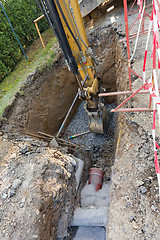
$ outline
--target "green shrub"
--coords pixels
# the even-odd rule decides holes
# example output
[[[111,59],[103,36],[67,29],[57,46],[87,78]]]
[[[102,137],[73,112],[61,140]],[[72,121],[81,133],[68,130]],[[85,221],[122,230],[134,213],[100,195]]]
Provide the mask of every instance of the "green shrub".
[[[0,83],[2,81],[9,72],[9,71],[6,67],[5,65],[1,60],[0,58]]]
[[[24,49],[31,44],[34,40],[38,38],[38,34],[33,21],[42,14],[35,0],[12,0],[4,1],[6,0],[1,0],[4,8],[20,41]],[[22,55],[21,50],[9,24],[3,11],[0,6],[0,81],[2,75],[6,74],[13,70],[16,64],[20,59]],[[46,20],[44,19],[39,21],[38,25],[41,32],[47,29],[49,26]]]

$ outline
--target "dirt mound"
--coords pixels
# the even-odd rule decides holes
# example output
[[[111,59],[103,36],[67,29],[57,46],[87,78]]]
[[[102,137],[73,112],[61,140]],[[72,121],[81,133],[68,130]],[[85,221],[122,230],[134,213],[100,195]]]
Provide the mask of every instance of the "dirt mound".
[[[10,239],[21,239],[25,240],[42,239],[44,240],[53,239],[67,235],[67,227],[71,219],[75,203],[76,191],[75,171],[77,168],[77,164],[73,157],[67,155],[57,150],[47,148],[44,143],[32,140],[29,142],[20,142],[17,146],[13,146],[8,154],[1,163],[0,169],[1,173],[1,183],[0,190],[2,194],[0,198],[0,203],[1,209],[0,214],[1,220],[0,224],[1,228],[1,239],[7,240]]]

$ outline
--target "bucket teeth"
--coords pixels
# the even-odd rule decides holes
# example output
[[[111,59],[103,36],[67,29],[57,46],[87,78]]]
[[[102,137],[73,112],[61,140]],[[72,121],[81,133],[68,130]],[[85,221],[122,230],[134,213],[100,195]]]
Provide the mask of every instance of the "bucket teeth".
[[[112,113],[108,112],[105,106],[100,112],[88,112],[89,119],[89,123],[90,131],[91,131],[98,134],[103,134],[107,132],[109,127],[112,116]]]

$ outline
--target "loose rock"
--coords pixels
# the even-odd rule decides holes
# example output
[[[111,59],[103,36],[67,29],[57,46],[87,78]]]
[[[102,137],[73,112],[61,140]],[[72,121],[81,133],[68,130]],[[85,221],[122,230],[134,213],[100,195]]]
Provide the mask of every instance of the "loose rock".
[[[59,145],[58,144],[55,138],[53,138],[50,143],[49,146],[52,148],[58,148]]]
[[[16,181],[15,179],[12,185],[13,188],[15,189],[19,188],[20,184],[21,186],[22,181],[20,179],[16,179]]]
[[[16,193],[17,192],[13,189],[9,189],[8,192],[8,198],[9,198],[13,197]]]

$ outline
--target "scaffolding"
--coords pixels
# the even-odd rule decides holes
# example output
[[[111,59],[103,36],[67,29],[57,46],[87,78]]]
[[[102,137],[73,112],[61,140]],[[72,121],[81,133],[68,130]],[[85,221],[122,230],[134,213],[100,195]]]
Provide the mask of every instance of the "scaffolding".
[[[159,129],[160,127],[160,101],[159,90],[160,90],[158,81],[160,77],[160,43],[159,38],[160,16],[160,0],[152,0],[152,4],[146,5],[146,0],[134,0],[128,12],[127,0],[123,0],[124,6],[125,28],[126,32],[126,36],[120,42],[126,41],[127,46],[128,60],[128,66],[129,90],[121,92],[102,93],[98,95],[101,96],[126,95],[131,95],[128,97],[115,108],[110,111],[113,112],[132,112],[153,111],[153,120],[152,131],[154,151],[154,155],[155,167],[157,175],[159,186],[159,195],[160,193],[160,169],[158,159],[157,152],[160,148],[156,141],[156,115],[158,116],[159,122]],[[138,40],[140,36],[145,35],[143,34],[147,34],[144,56],[142,74],[141,76],[137,73],[131,68],[131,62],[133,59],[137,48]],[[120,108],[137,94],[141,94],[146,92],[149,96],[149,104],[144,108],[140,107],[134,108]],[[150,54],[152,59],[152,63],[151,76],[146,76],[146,68],[147,56],[149,55],[148,51],[149,41],[152,41],[152,50]],[[131,74],[137,76],[142,82],[141,86],[135,91],[132,90]],[[129,30],[128,16],[138,13]],[[130,51],[130,39],[132,39],[136,37],[134,49],[132,55]],[[139,21],[138,28],[137,32],[131,33],[133,27],[137,21]],[[145,30],[145,17],[149,18],[149,27]],[[152,10],[150,16],[145,10],[150,7]],[[138,9],[131,11],[137,2]],[[152,33],[152,38],[150,37]]]
[[[123,0],[124,6],[125,27],[126,34],[125,38],[121,39],[120,42],[122,42],[126,41],[127,46],[128,62],[128,73],[129,85],[129,89],[125,91],[119,92],[100,93],[99,96],[101,97],[122,95],[126,95],[131,94],[128,98],[124,100],[121,104],[114,109],[111,110],[111,112],[131,112],[150,111],[154,111],[151,107],[151,102],[149,102],[149,106],[145,108],[140,107],[138,108],[130,108],[132,109],[125,108],[121,108],[124,104],[128,102],[131,98],[135,96],[137,94],[146,93],[150,94],[149,89],[147,89],[147,82],[144,81],[143,76],[141,76],[137,73],[131,68],[131,61],[133,60],[135,53],[138,41],[138,38],[143,35],[149,33],[149,29],[144,29],[145,17],[147,16],[150,20],[151,18],[147,12],[146,13],[146,9],[153,6],[152,4],[146,5],[146,1],[144,0],[134,0],[134,1],[131,7],[128,12],[127,0]],[[138,89],[133,91],[132,88],[131,74],[136,76],[140,79],[143,80],[143,85]],[[130,39],[134,39],[132,38],[136,38],[135,47],[132,56],[130,54]],[[129,30],[128,17],[129,16],[134,14],[137,13],[137,15]],[[131,33],[135,24],[139,19],[139,24],[138,31],[133,33]],[[139,9],[132,11],[133,7],[135,6],[136,2],[139,7]],[[153,28],[152,31],[153,33]]]

